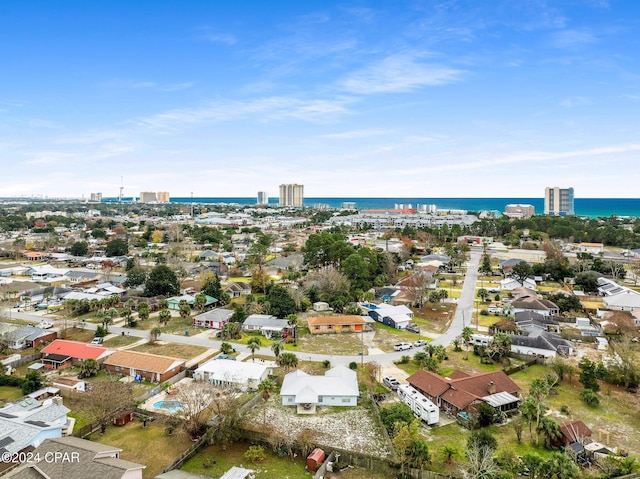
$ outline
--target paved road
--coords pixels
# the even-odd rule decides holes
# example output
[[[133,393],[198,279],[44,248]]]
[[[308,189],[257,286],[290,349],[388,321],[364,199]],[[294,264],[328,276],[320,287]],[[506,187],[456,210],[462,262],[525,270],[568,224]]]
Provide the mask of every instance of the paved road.
[[[461,334],[462,328],[470,323],[472,316],[479,260],[481,255],[480,251],[472,251],[467,265],[467,269],[461,294],[455,314],[448,330],[440,336],[433,340],[433,344],[448,346],[455,338]],[[160,340],[215,349],[219,349],[221,340],[211,340],[205,335],[186,336],[182,335],[162,334]],[[328,359],[332,365],[346,365],[354,361],[360,363],[363,359],[360,355],[350,356],[342,356],[327,354],[318,354],[302,352],[293,352],[302,360],[321,361]],[[363,358],[367,362],[376,362],[382,365],[390,365],[403,356],[413,352],[405,351],[367,355]],[[149,332],[115,325],[110,325],[109,332],[119,335],[123,333],[134,337],[149,338]],[[53,321],[48,315],[11,311],[11,318],[26,320],[36,324],[44,320]],[[233,344],[237,351],[250,353],[249,349],[243,344]],[[85,328],[95,330],[98,325],[86,322]],[[55,325],[64,328],[64,320],[56,320]],[[72,326],[75,321],[67,319],[67,325]],[[5,316],[9,316],[8,311],[4,310]]]
[[[477,282],[478,268],[481,252],[472,250],[470,254],[470,259],[467,263],[467,269],[463,286],[454,317],[447,331],[437,338],[433,340],[433,344],[446,346],[450,345],[453,340],[461,334],[463,327],[469,325],[472,318],[475,293],[475,287]]]

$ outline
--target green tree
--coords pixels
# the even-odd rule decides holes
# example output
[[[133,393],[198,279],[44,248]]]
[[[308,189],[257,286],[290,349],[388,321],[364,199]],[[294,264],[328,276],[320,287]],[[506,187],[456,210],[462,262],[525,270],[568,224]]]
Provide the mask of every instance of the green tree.
[[[550,449],[553,445],[554,442],[562,437],[562,435],[559,424],[551,418],[545,416],[540,419],[536,429],[537,435],[544,437],[544,442],[545,448]]]
[[[171,318],[171,311],[168,309],[163,309],[159,311],[158,319],[160,324],[164,326],[166,326],[170,320]]]
[[[164,296],[177,295],[180,291],[180,286],[176,275],[167,265],[157,265],[151,271],[145,284],[144,295],[148,297],[153,296]]]
[[[138,266],[134,266],[134,267],[127,271],[127,278],[124,284],[125,286],[130,288],[138,286],[144,284],[147,279],[147,274],[146,270]]]
[[[204,293],[199,293],[201,294],[196,295],[194,304],[195,308],[199,311],[203,311],[206,304],[206,297]]]
[[[220,349],[221,353],[229,355],[233,350],[233,346],[230,343],[226,342],[222,342],[220,346]]]
[[[74,242],[70,248],[70,254],[74,256],[86,256],[88,253],[88,243],[85,241],[81,241],[79,242]]]
[[[267,378],[261,381],[258,385],[258,390],[264,402],[263,407],[263,431],[266,431],[266,405],[271,395],[276,389],[276,384],[271,380]]]
[[[255,361],[255,352],[261,347],[262,343],[261,339],[258,337],[251,337],[247,343],[247,348],[251,351],[252,355],[252,361]]]
[[[484,288],[480,288],[477,292],[477,297],[479,297],[484,303],[490,295],[489,291],[488,290]]]
[[[450,465],[453,461],[453,458],[458,455],[459,455],[459,452],[457,448],[451,445],[447,444],[445,444],[442,449],[441,451],[445,463]]]
[[[36,370],[29,370],[26,374],[21,386],[22,392],[25,395],[29,394],[38,390],[42,387],[43,383],[43,378],[40,372]]]
[[[276,361],[278,365],[288,371],[289,370],[296,367],[298,363],[298,357],[294,354],[290,352],[286,352],[280,354]]]
[[[462,328],[461,336],[465,344],[466,356],[467,361],[468,359],[468,354],[469,344],[473,335],[473,330],[468,326],[466,326]]]
[[[115,238],[107,243],[105,250],[105,254],[107,257],[120,256],[124,256],[128,254],[128,245],[126,241],[120,238]]]
[[[525,261],[521,261],[514,265],[510,274],[510,276],[516,280],[522,285],[526,279],[532,275],[533,271],[531,265]]]
[[[181,300],[180,300],[178,305],[179,307],[179,313],[182,318],[185,319],[189,318],[191,314],[191,307],[187,301],[183,299]]]
[[[276,358],[277,359],[280,355],[281,352],[283,348],[283,344],[280,342],[274,342],[271,347],[272,350]]]
[[[223,293],[219,277],[215,274],[209,273],[201,280],[201,292],[218,300],[222,298]]]
[[[553,451],[548,459],[539,466],[539,478],[564,479],[576,479],[581,476],[580,469],[570,457],[563,453]]]
[[[283,318],[291,314],[295,314],[296,310],[296,305],[294,300],[286,289],[279,285],[275,285],[268,286],[265,301],[270,304],[270,314],[280,318]]]
[[[382,423],[389,434],[392,435],[395,433],[397,425],[409,425],[415,419],[409,406],[402,402],[396,402],[389,406],[385,407],[380,410],[380,415]]]
[[[83,361],[81,365],[80,376],[84,378],[92,377],[98,373],[99,367],[98,363],[95,359],[89,358]]]
[[[157,325],[150,330],[150,338],[149,343],[153,344],[157,341],[160,336],[162,332],[160,328]]]
[[[138,302],[137,309],[139,319],[143,321],[149,318],[150,312],[149,303],[143,301],[139,303]]]
[[[579,382],[583,385],[585,389],[589,389],[597,393],[600,389],[600,386],[597,380],[597,369],[598,365],[587,357],[583,357],[580,361],[578,365],[580,369]]]
[[[485,252],[483,254],[480,267],[479,269],[481,273],[486,274],[491,274],[492,270],[491,265],[491,256]]]

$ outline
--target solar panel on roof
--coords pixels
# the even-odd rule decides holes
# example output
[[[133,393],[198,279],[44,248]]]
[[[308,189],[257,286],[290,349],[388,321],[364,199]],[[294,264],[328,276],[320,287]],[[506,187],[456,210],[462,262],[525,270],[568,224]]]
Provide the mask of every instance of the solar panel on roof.
[[[3,447],[14,442],[13,438],[9,437],[4,437],[6,438],[0,439],[0,448],[5,448]]]
[[[6,418],[10,418],[12,419],[18,417],[10,414],[0,412],[0,417]]]
[[[39,427],[47,427],[50,425],[46,423],[41,421],[28,420],[30,421],[25,421],[26,424],[30,424]]]

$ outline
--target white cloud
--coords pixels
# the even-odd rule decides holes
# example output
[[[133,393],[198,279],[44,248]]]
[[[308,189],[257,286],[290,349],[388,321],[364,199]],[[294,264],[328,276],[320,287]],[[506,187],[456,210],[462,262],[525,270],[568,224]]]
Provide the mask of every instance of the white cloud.
[[[567,108],[571,108],[589,105],[591,105],[591,101],[588,98],[579,96],[574,96],[576,97],[567,98],[561,101],[560,104],[563,107]]]
[[[361,70],[354,72],[341,82],[341,86],[351,93],[364,94],[399,92],[409,92],[425,86],[432,86],[448,84],[459,80],[465,71],[433,63],[420,62],[420,58],[426,55],[422,53],[412,52],[404,52],[389,56]]]
[[[551,35],[551,45],[556,48],[563,49],[576,49],[593,43],[597,41],[597,38],[591,33],[585,31],[571,30],[563,30],[565,31],[558,32]]]
[[[208,41],[214,43],[221,43],[227,45],[235,45],[238,40],[234,35],[222,33],[208,33],[201,36],[200,39]]]
[[[350,139],[363,138],[384,135],[390,132],[388,130],[371,128],[373,129],[368,129],[354,130],[337,133],[335,133],[320,135],[320,138],[339,139]]]

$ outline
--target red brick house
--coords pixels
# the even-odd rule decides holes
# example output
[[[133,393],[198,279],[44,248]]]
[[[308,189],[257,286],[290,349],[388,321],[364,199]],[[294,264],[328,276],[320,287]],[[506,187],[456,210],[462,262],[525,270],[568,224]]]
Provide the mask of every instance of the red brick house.
[[[323,316],[311,317],[307,319],[309,330],[312,334],[334,333],[357,332],[363,332],[366,324],[365,318],[355,315],[341,315],[339,316]]]
[[[521,388],[502,371],[484,373],[470,374],[460,371],[455,371],[447,378],[425,370],[420,370],[408,378],[408,383],[438,406],[444,412],[455,416],[460,412],[471,412],[473,406],[485,401],[498,410],[507,411],[518,408],[521,400],[520,395]]]
[[[106,370],[112,373],[134,377],[138,376],[152,382],[163,382],[174,376],[180,372],[185,363],[185,359],[180,359],[139,352],[124,350],[126,351],[117,351],[110,355],[104,362],[104,366]]]
[[[95,359],[100,365],[110,353],[107,348],[76,341],[57,339],[41,350],[43,355],[42,362],[47,369],[61,369],[73,365],[80,366],[85,359]]]

